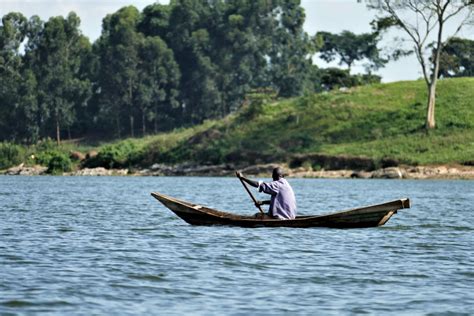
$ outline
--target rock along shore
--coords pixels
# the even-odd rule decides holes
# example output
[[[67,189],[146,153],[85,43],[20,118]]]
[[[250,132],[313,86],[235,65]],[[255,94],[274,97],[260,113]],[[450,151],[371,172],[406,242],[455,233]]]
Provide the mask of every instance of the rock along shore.
[[[101,167],[95,168],[85,168],[62,174],[68,176],[123,176],[127,175],[138,176],[212,176],[216,177],[223,176],[234,176],[235,170],[239,170],[245,174],[254,176],[269,177],[273,169],[278,166],[283,167],[288,172],[288,177],[301,178],[350,178],[373,179],[470,179],[474,180],[474,166],[455,165],[449,166],[445,165],[429,166],[402,166],[382,168],[371,171],[352,170],[348,169],[332,170],[314,170],[301,167],[295,168],[289,168],[287,164],[259,164],[247,167],[240,168],[231,164],[213,165],[204,165],[188,164],[167,165],[163,164],[154,164],[148,168],[140,169],[106,169]],[[47,174],[47,168],[42,166],[26,166],[22,164],[5,170],[1,174],[8,175],[26,175],[30,176]]]

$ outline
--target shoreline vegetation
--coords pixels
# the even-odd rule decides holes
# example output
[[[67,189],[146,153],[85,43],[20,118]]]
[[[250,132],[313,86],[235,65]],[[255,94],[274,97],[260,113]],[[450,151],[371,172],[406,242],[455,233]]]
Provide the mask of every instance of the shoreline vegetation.
[[[235,169],[254,176],[268,176],[275,165],[283,166],[292,177],[339,178],[474,179],[474,78],[440,79],[438,90],[437,103],[438,118],[436,129],[428,132],[424,127],[424,113],[426,94],[422,81],[406,81],[384,84],[377,84],[308,95],[296,98],[282,99],[263,93],[250,94],[243,106],[237,111],[219,120],[206,121],[202,124],[139,138],[131,138],[95,145],[88,144],[86,140],[67,141],[58,147],[53,140],[46,140],[32,146],[26,146],[9,143],[0,143],[0,169],[2,174],[124,175],[165,176],[233,176]]]

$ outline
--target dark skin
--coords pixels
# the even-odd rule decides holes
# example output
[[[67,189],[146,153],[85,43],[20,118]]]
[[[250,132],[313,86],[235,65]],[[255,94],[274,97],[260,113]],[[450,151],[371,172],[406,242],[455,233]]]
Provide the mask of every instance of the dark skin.
[[[254,187],[258,187],[258,183],[257,181],[246,178],[245,178],[241,172],[237,172],[236,175],[245,182]],[[275,182],[276,181],[280,179],[283,178],[283,172],[278,168],[273,169],[272,178]],[[257,207],[265,204],[269,205],[271,201],[270,200],[267,200],[263,201],[257,201],[255,204]]]

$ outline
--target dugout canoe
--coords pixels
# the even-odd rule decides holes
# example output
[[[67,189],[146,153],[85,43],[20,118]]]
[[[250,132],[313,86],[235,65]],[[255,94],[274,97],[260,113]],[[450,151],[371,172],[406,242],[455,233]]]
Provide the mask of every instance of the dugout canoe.
[[[270,219],[260,219],[253,216],[245,216],[217,210],[171,197],[154,191],[151,195],[186,222],[192,225],[224,225],[244,227],[292,227],[299,228],[318,227],[341,228],[361,228],[382,226],[400,209],[410,208],[410,202],[407,198],[374,205],[351,209],[325,215],[303,216],[298,216],[294,219],[290,220]]]

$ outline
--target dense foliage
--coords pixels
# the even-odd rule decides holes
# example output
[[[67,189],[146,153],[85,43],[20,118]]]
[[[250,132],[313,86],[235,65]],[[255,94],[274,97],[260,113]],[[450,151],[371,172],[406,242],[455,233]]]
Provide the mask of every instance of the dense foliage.
[[[0,145],[0,169],[3,169],[11,166],[16,165],[21,163],[25,157],[23,147],[19,145],[5,142],[1,142]]]
[[[318,32],[316,35],[322,43],[319,54],[322,59],[328,62],[338,59],[340,65],[346,65],[349,71],[356,61],[367,61],[366,67],[368,70],[380,68],[388,62],[388,58],[382,56],[380,48],[378,48],[379,32],[365,33],[358,35],[346,30],[338,34],[334,34],[327,32]]]
[[[440,57],[440,64],[439,77],[470,77],[474,76],[474,41],[467,39],[453,37],[444,43]]]
[[[167,5],[152,4],[140,12],[133,6],[124,7],[104,18],[101,37],[93,43],[80,33],[80,18],[73,11],[66,17],[53,17],[45,22],[36,15],[28,19],[18,12],[4,15],[0,27],[0,140],[33,144],[46,137],[56,138],[58,144],[62,138],[90,136],[105,138],[144,135],[187,125],[200,123],[207,119],[223,117],[241,107],[248,93],[256,89],[270,90],[282,97],[298,96],[308,92],[379,81],[379,77],[362,78],[342,72],[322,70],[312,64],[311,57],[320,47],[317,39],[303,32],[305,13],[298,0],[248,1],[228,1],[174,0]]]

